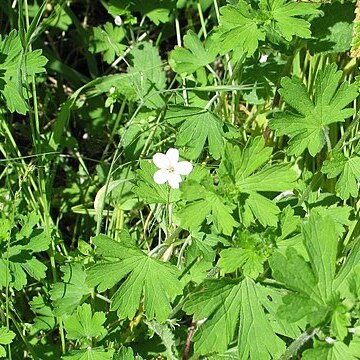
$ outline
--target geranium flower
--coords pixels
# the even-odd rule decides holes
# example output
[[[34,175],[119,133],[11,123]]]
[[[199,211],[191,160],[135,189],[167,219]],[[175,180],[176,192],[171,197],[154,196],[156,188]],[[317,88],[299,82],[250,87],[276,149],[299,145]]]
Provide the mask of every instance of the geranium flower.
[[[191,172],[193,167],[191,163],[187,161],[179,161],[179,150],[171,148],[164,154],[160,153],[156,153],[153,157],[153,162],[159,169],[154,173],[153,178],[156,184],[162,184],[168,182],[169,186],[175,189],[179,188],[179,184],[182,180],[181,175],[187,175]]]

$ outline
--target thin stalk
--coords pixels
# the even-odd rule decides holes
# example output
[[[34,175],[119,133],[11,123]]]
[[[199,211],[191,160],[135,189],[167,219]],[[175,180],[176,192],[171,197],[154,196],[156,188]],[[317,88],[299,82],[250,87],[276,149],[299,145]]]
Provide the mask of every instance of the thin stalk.
[[[177,41],[177,44],[180,48],[182,44],[181,39],[180,25],[178,17],[176,15],[175,20],[175,25]],[[185,78],[182,78],[182,82],[183,98],[185,106],[188,106],[188,96],[186,88],[186,82]]]
[[[113,172],[114,172],[115,164],[118,160],[120,157],[122,141],[126,133],[126,130],[123,136],[115,150],[113,158],[111,163],[110,166],[105,185],[105,192],[104,190],[105,195],[103,200],[100,205],[100,208],[98,212],[96,222],[97,220],[95,236],[100,235],[103,212],[105,204],[105,201],[108,189],[109,183],[110,183]],[[138,106],[134,112],[129,122],[128,121],[128,125],[127,130],[129,127],[132,123],[143,106],[144,106],[144,101],[147,99],[144,99]]]
[[[12,315],[11,311],[7,311],[9,312],[6,315],[6,317],[9,317],[14,325],[16,329],[23,341],[27,349],[30,353],[31,354],[33,359],[39,359],[32,346],[23,334],[23,332],[20,325],[13,315]],[[9,357],[9,360],[11,360],[11,354]],[[0,301],[2,302],[1,298]]]
[[[54,238],[51,233],[51,227],[52,221],[50,213],[50,206],[47,194],[47,184],[44,172],[45,163],[43,158],[38,170],[39,178],[40,199],[42,199],[44,228],[47,237],[51,239],[51,242],[49,250],[49,254],[53,283],[57,282],[56,262],[55,259],[56,248]],[[35,132],[34,136],[35,140],[34,146],[36,151],[40,148],[41,137],[39,117],[36,84],[34,75],[32,77],[32,85],[33,109],[30,113],[34,123],[33,128]],[[61,317],[57,317],[61,341],[61,348],[63,355],[66,351],[65,340],[65,335]],[[30,26],[27,0],[24,0],[25,21],[27,30],[28,32]],[[27,46],[30,52],[32,50],[31,45]]]
[[[360,119],[360,111],[358,111],[355,117],[346,130],[336,145],[334,146],[333,151],[340,151],[345,141],[349,136],[353,130],[358,124]]]
[[[207,36],[207,33],[204,19],[202,11],[201,6],[200,0],[198,0],[197,3],[197,8],[200,20],[201,26],[204,36],[205,40]]]

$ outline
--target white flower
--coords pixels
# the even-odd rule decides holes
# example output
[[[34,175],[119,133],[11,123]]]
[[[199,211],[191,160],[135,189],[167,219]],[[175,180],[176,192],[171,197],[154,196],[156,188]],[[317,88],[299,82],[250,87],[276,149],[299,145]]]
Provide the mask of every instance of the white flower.
[[[119,15],[115,17],[114,20],[114,21],[117,26],[121,26],[122,24],[122,19]]]
[[[259,60],[260,63],[263,63],[267,62],[268,58],[268,55],[266,54],[262,54]]]
[[[170,187],[175,189],[179,188],[179,184],[182,180],[180,175],[187,175],[191,172],[193,167],[191,163],[187,161],[179,161],[179,150],[171,148],[164,154],[160,153],[156,153],[153,157],[153,161],[155,165],[159,168],[153,176],[155,183],[160,184],[169,183]]]

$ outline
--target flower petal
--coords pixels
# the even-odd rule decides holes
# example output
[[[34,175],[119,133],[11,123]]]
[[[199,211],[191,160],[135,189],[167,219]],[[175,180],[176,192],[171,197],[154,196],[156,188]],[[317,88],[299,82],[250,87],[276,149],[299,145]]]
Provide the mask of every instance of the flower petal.
[[[182,180],[179,174],[175,173],[170,173],[168,174],[168,178],[167,180],[171,188],[177,189],[179,188],[179,184]]]
[[[191,163],[187,161],[180,161],[174,166],[175,172],[181,175],[188,175],[192,171],[193,167]]]
[[[168,169],[170,166],[170,162],[168,156],[164,154],[160,153],[156,153],[153,157],[153,162],[158,168],[163,169]]]
[[[174,167],[178,161],[179,159],[179,153],[178,149],[172,148],[170,148],[166,153],[166,155],[170,163],[170,166]]]
[[[154,182],[158,184],[163,184],[167,182],[169,177],[169,173],[165,170],[164,169],[160,169],[154,173],[153,178]]]

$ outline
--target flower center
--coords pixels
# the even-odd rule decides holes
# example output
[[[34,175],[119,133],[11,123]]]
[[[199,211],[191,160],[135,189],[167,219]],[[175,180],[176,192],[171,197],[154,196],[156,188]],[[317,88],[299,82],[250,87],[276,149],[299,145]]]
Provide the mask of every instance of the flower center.
[[[167,168],[168,173],[175,173],[175,171],[174,167],[171,167]]]

